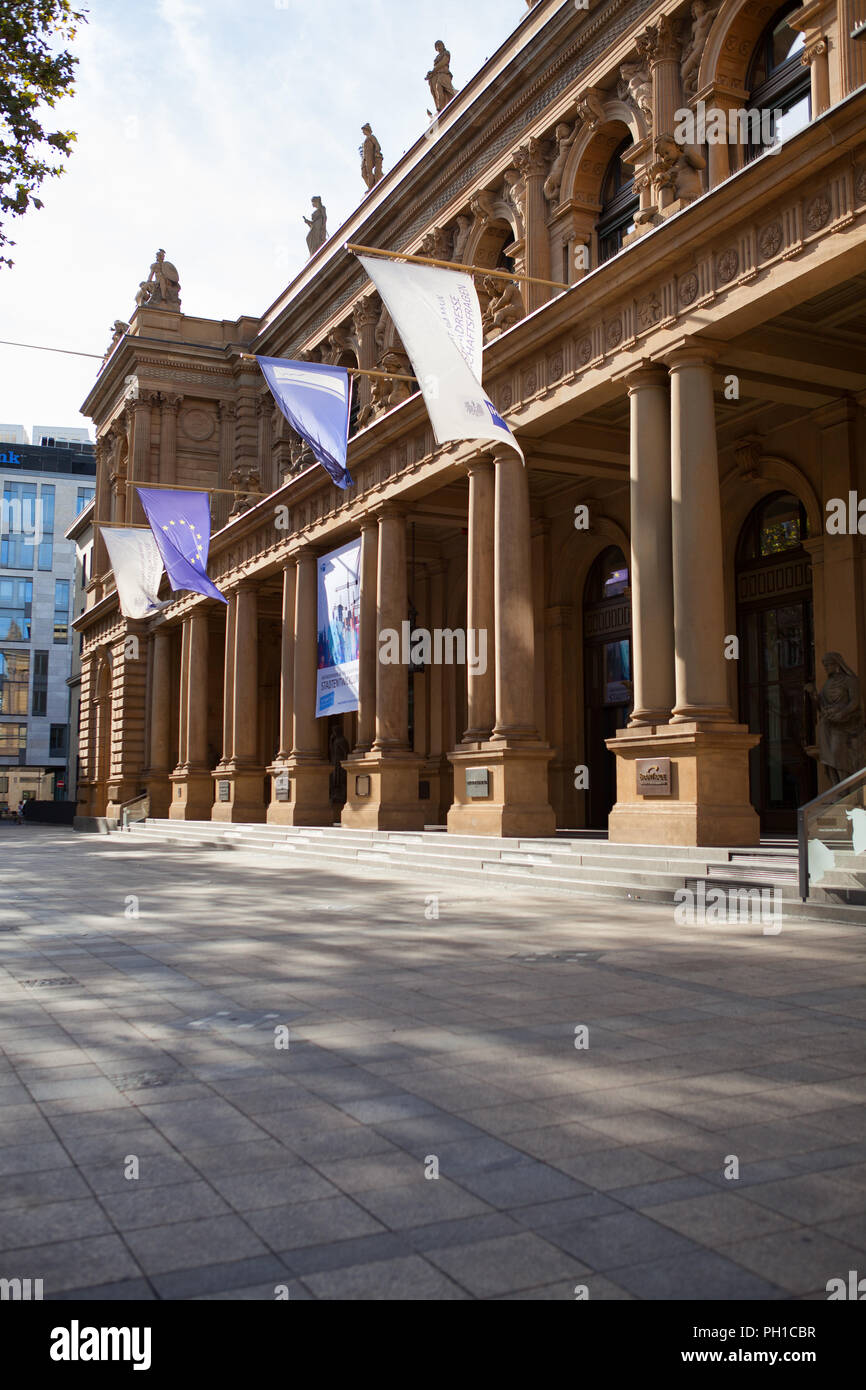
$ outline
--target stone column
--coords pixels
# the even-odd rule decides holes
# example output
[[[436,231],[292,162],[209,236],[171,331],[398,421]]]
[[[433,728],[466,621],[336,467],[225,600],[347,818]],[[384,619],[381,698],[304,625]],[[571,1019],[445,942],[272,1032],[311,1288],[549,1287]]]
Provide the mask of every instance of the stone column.
[[[359,654],[359,703],[356,754],[363,754],[371,749],[375,733],[376,691],[378,659],[377,625],[378,524],[374,518],[366,518],[361,523],[361,556],[360,567],[361,589]]]
[[[638,41],[638,49],[642,56],[649,61],[653,84],[652,102],[653,122],[653,131],[656,137],[673,133],[675,112],[682,106],[682,94],[680,64],[681,56],[681,45],[676,35],[673,23],[667,15],[662,15],[656,24],[648,26]]]
[[[289,823],[287,798],[280,792],[288,776],[288,765],[293,745],[295,623],[297,572],[296,560],[292,557],[286,564],[283,576],[281,643],[279,746],[273,762],[267,769],[272,778],[271,791],[271,802],[268,808],[267,819],[269,823]]]
[[[534,624],[528,480],[525,466],[515,450],[505,445],[495,445],[494,452],[496,469],[495,488],[495,695],[496,715],[493,741],[536,741],[538,736],[534,721]]]
[[[494,571],[494,536],[495,482],[494,467],[490,457],[481,455],[468,465],[469,479],[467,621],[469,630],[486,634],[486,670],[474,670],[466,664],[468,726],[463,736],[463,743],[485,742],[489,738],[496,718]],[[469,647],[469,636],[467,632],[467,651]]]
[[[177,394],[163,394],[161,401],[160,461],[159,476],[160,483],[172,485],[176,484],[176,450],[178,413],[183,397]]]
[[[127,408],[129,415],[129,484],[125,490],[126,494],[125,516],[127,524],[145,524],[145,519],[142,507],[135,490],[135,485],[145,485],[150,481],[151,443],[151,405],[153,393],[143,393],[140,398],[129,402]],[[121,498],[121,514],[123,514],[123,504]]]
[[[406,522],[404,513],[397,507],[386,505],[379,512],[378,578],[377,587],[377,622],[378,636],[388,629],[401,635],[403,623],[408,617]],[[408,748],[408,671],[406,665],[377,661],[375,738],[373,752],[404,751]]]
[[[224,703],[224,756],[213,775],[216,796],[211,819],[222,822],[260,822],[265,819],[264,788],[264,768],[258,765],[258,598],[256,582],[246,579],[231,594],[231,605],[227,616]]]
[[[385,630],[395,631],[402,643],[404,624],[408,624],[408,596],[405,513],[398,507],[387,502],[378,511],[378,555],[376,613],[376,686],[375,735],[370,752],[347,760],[347,801],[342,814],[342,825],[386,830],[423,829],[425,812],[419,798],[419,772],[424,762],[408,746],[408,666],[402,662],[388,663],[379,659],[379,639]]]
[[[814,119],[830,107],[830,86],[828,48],[828,41],[824,38],[820,38],[806,47],[801,57],[801,65],[810,68],[812,117]]]
[[[169,781],[171,732],[170,727],[171,695],[171,630],[163,625],[154,632],[151,643],[150,716],[147,785],[150,798],[150,817],[165,818],[169,813],[172,789]]]
[[[682,348],[669,359],[671,383],[671,483],[676,694],[672,722],[731,721],[732,715],[728,702],[724,648],[725,622],[721,509],[713,386],[714,352],[698,345]]]
[[[208,678],[208,610],[202,607],[195,610],[184,619],[182,635],[179,711],[178,766],[170,777],[173,793],[169,814],[170,818],[188,820],[206,819],[210,815],[213,796],[213,781],[207,758]]]
[[[333,821],[329,790],[330,766],[321,754],[320,727],[316,717],[316,701],[318,658],[318,556],[311,547],[307,546],[296,552],[296,575],[294,589],[293,707],[291,753],[285,764],[290,780],[290,800],[280,805],[279,819],[282,823],[297,825],[330,825]]]
[[[377,297],[369,296],[359,301],[355,306],[353,312],[354,327],[358,343],[358,366],[366,370],[375,370],[377,361],[376,328],[381,310]],[[372,378],[360,376],[353,381],[353,390],[362,408],[370,404]]]
[[[543,189],[547,171],[547,163],[543,155],[541,142],[532,137],[527,144],[515,152],[514,159],[525,185],[526,274],[550,280],[550,242],[547,224],[548,208]],[[531,313],[549,300],[553,291],[544,285],[526,284],[523,289],[527,311]]]
[[[534,607],[528,481],[524,462],[511,446],[495,444],[494,575],[495,627],[495,726],[489,741],[464,752],[461,748],[448,755],[454,769],[454,802],[447,816],[449,832],[511,836],[552,835],[556,819],[549,803],[548,766],[553,751],[541,741],[535,724]],[[484,779],[470,787],[467,776]]]
[[[711,131],[717,118],[712,118],[710,112],[717,111],[723,112],[726,130],[729,126],[729,111],[748,107],[750,97],[744,89],[721,85],[717,83],[704,89],[690,104],[694,110],[697,105],[698,99],[702,100],[707,117],[707,124]],[[732,146],[726,138],[723,142],[707,141],[708,170],[707,174],[708,188],[713,189],[726,180],[738,168],[738,146]]]
[[[643,365],[626,378],[630,401],[631,421],[630,450],[632,632],[634,703],[631,726],[668,723],[674,701],[674,632],[671,527],[670,414],[667,374],[662,368]]]
[[[617,758],[617,802],[609,817],[608,834],[613,843],[753,846],[759,842],[759,820],[749,801],[749,753],[760,739],[733,721],[727,701],[723,548],[713,385],[714,354],[710,346],[693,340],[676,349],[668,359],[671,379],[671,477],[675,703],[670,723],[632,724],[606,743]],[[637,718],[664,711],[669,689],[660,670],[650,687],[645,659]],[[657,401],[643,392],[661,389],[656,384],[642,386],[632,395],[633,409],[656,424],[646,440],[638,439],[638,462],[643,465],[644,443],[661,434]],[[644,568],[638,572],[638,625],[645,622]],[[642,514],[632,536],[643,559],[647,521]],[[647,653],[642,633],[637,634],[644,659]]]
[[[863,6],[863,0],[839,0],[837,39],[839,50],[839,77],[841,89],[840,97],[843,98],[866,84],[866,42],[862,39],[856,40],[851,38],[852,30],[866,19],[866,11]]]

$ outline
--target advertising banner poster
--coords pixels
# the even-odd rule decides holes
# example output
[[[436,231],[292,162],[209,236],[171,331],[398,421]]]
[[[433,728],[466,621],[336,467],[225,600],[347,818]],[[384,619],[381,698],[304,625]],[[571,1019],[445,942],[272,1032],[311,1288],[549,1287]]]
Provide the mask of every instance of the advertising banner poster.
[[[359,705],[360,552],[362,543],[360,539],[319,558],[317,563],[318,585],[318,657],[316,718],[357,710]]]

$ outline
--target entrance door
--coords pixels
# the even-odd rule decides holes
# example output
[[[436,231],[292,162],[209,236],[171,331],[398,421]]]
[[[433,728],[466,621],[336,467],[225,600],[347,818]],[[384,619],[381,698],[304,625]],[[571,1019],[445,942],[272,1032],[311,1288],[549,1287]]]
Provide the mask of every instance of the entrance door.
[[[607,829],[609,813],[616,801],[616,758],[604,745],[606,740],[615,736],[617,729],[626,726],[633,704],[631,657],[631,609],[628,565],[622,551],[616,547],[609,547],[595,561],[587,581],[584,598],[585,758],[589,773],[586,823],[588,828]]]
[[[761,742],[750,756],[751,801],[760,815],[762,831],[795,834],[797,808],[816,794],[816,766],[805,750],[811,739],[810,710],[804,687],[814,678],[813,610],[810,557],[801,544],[806,532],[806,516],[797,498],[780,492],[759,503],[744,526],[737,555],[740,716],[752,732],[761,733]]]

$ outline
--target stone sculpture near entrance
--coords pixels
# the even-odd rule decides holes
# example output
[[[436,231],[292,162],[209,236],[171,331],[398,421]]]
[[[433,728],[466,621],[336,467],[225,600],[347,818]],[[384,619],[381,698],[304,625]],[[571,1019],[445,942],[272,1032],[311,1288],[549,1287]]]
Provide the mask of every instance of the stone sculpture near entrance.
[[[435,42],[436,56],[432,69],[426,76],[434,101],[437,113],[443,110],[448,103],[457,93],[453,83],[450,67],[450,52],[446,49],[443,41],[439,40]]]
[[[364,143],[359,151],[362,157],[361,170],[363,179],[369,191],[381,180],[383,174],[383,156],[381,146],[373,133],[369,123],[365,123],[361,129],[365,137]]]
[[[314,255],[317,250],[326,242],[328,236],[327,229],[327,210],[323,205],[321,197],[316,196],[312,198],[313,211],[311,219],[302,218],[310,229],[307,235],[306,240],[310,256]]]
[[[829,652],[821,659],[828,678],[819,692],[812,683],[806,686],[806,691],[816,708],[817,726],[818,760],[826,769],[831,784],[835,785],[862,768],[864,764],[864,718],[859,678],[838,652]]]
[[[351,756],[349,744],[341,730],[335,727],[331,729],[329,744],[329,759],[332,769],[329,780],[330,799],[332,803],[345,804],[347,797],[347,775],[342,763]]]
[[[140,306],[170,308],[180,309],[180,284],[178,271],[173,264],[165,260],[165,251],[161,248],[157,251],[155,261],[151,266],[147,281],[140,283],[139,291],[136,297],[136,304]]]

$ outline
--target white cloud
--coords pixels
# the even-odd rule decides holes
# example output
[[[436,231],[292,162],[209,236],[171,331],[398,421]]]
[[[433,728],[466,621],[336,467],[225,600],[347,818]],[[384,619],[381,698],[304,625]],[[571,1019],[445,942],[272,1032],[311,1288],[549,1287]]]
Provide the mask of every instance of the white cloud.
[[[43,188],[45,207],[11,223],[13,270],[0,270],[0,338],[100,352],[108,345],[112,320],[131,316],[135,293],[160,245],[179,268],[184,312],[221,319],[263,313],[306,261],[304,217],[314,193],[324,197],[332,233],[364,196],[358,152],[363,121],[369,120],[383,145],[386,170],[423,133],[432,103],[424,76],[432,62],[434,40],[442,36],[450,48],[456,85],[461,87],[526,14],[524,0],[440,0],[433,21],[423,9],[389,0],[291,0],[285,8],[271,0],[92,0],[90,21],[75,44],[80,60],[75,97],[54,109],[59,125],[75,128],[79,137],[66,173]],[[77,410],[94,381],[98,362],[0,346],[0,420],[82,424]]]

